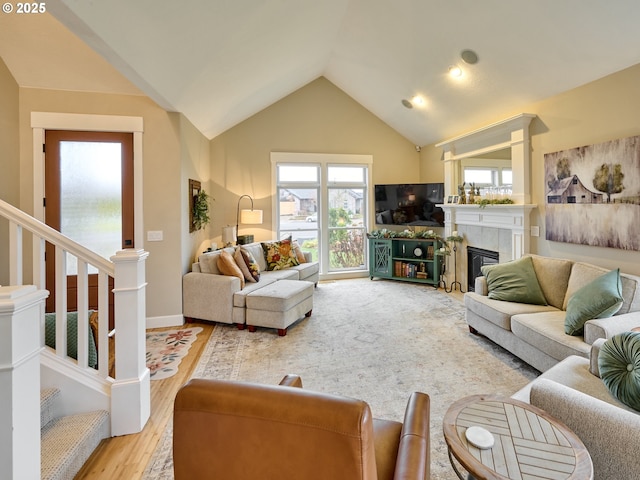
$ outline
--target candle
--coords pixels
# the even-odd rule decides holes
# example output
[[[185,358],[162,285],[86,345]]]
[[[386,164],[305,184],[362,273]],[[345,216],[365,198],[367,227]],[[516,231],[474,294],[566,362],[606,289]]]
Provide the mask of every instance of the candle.
[[[452,234],[452,236],[458,236],[458,232],[457,231],[453,231]]]

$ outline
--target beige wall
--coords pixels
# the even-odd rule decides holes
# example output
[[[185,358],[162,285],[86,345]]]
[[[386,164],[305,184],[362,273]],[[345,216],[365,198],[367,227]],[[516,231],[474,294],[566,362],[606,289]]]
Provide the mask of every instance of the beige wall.
[[[1,58],[0,61],[0,167],[0,199],[5,201],[15,206],[19,206],[19,152],[18,129],[19,103],[19,87]],[[7,285],[9,281],[9,255],[8,248],[0,248],[0,285]],[[1,218],[0,223],[0,245],[6,245],[8,238],[8,222]]]
[[[419,156],[413,144],[356,102],[325,78],[321,77],[212,140],[211,145],[211,171],[214,197],[212,235],[221,243],[221,228],[225,225],[235,225],[237,202],[240,195],[248,194],[255,199],[255,207],[264,210],[264,224],[259,228],[241,228],[243,234],[255,234],[256,240],[267,239],[272,235],[272,189],[270,152],[369,154],[373,156],[373,183],[415,182],[420,180]],[[247,208],[249,200],[244,198],[241,208]]]
[[[181,193],[182,211],[188,212],[190,207],[189,202],[189,179],[201,181],[201,188],[209,194],[212,189],[210,174],[211,169],[209,141],[187,118],[181,115],[180,122],[181,170],[182,168]],[[182,245],[182,271],[185,273],[191,270],[191,266],[197,254],[205,250],[210,246],[208,240],[210,236],[210,224],[200,231],[189,233],[189,214],[181,222],[180,227],[183,240]],[[211,210],[214,202],[212,201]]]
[[[531,248],[534,253],[550,256],[567,258],[594,263],[607,268],[620,268],[625,272],[640,275],[640,252],[556,242],[545,241],[545,199],[544,154],[636,135],[640,135],[640,122],[637,117],[640,110],[640,64],[580,87],[523,108],[519,111],[538,115],[531,125],[532,167],[532,203],[539,205],[531,216],[531,225],[540,225],[540,237],[531,237]],[[438,160],[442,154],[441,150],[428,145],[422,150],[421,165],[423,173]],[[512,111],[495,120],[501,120],[517,113]]]
[[[181,225],[187,212],[183,211],[180,161],[181,157],[180,136],[181,121],[180,115],[168,113],[144,96],[113,95],[20,88],[20,207],[28,213],[32,212],[33,185],[32,134],[30,123],[30,115],[32,111],[135,116],[143,117],[144,126],[143,145],[143,200],[144,232],[151,230],[163,230],[164,241],[158,242],[148,242],[144,238],[144,247],[150,254],[147,261],[147,317],[161,317],[180,316],[182,311],[181,282],[183,267],[181,261],[182,241]]]

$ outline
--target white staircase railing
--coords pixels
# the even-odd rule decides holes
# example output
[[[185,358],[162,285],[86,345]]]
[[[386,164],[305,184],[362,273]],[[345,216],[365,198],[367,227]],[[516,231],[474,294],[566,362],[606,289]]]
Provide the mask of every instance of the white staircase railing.
[[[31,233],[32,255],[31,283],[39,290],[46,290],[45,242],[55,245],[55,350],[45,346],[44,307],[40,313],[40,338],[42,374],[42,386],[59,386],[55,383],[64,383],[62,398],[64,414],[78,413],[98,409],[108,410],[111,415],[111,434],[115,436],[141,431],[150,415],[150,398],[149,371],[146,367],[145,328],[146,324],[145,295],[145,263],[148,253],[143,250],[128,249],[117,252],[108,260],[86,248],[6,202],[0,199],[0,216],[9,220],[9,242],[10,282],[13,287],[23,285],[26,272],[24,263],[26,238],[22,238],[26,232]],[[70,255],[77,258],[77,360],[68,357],[67,330],[67,260]],[[98,361],[97,369],[89,366],[89,268],[98,272],[98,335],[96,340]],[[115,343],[109,340],[109,291],[109,277],[114,278],[114,299]],[[115,355],[115,374],[109,375],[109,355]]]

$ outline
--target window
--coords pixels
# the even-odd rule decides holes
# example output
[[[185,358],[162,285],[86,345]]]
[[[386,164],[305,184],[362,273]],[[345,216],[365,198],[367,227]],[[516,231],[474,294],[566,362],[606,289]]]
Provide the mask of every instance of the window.
[[[274,216],[277,220],[276,232],[278,239],[290,236],[297,241],[303,251],[311,254],[313,259],[320,261],[320,274],[366,270],[366,241],[369,181],[371,157],[358,155],[342,155],[271,153],[277,199]]]

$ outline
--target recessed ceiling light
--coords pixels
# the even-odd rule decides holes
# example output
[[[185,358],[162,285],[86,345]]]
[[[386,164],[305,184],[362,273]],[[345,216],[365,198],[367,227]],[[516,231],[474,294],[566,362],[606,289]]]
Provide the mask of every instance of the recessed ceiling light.
[[[453,65],[449,67],[449,75],[455,78],[462,76],[462,70],[460,67]]]
[[[461,51],[461,57],[464,62],[468,64],[474,64],[478,62],[478,55],[473,51],[468,49]]]
[[[413,108],[413,104],[408,100],[406,99],[402,99],[401,102],[403,106],[409,109],[411,109]]]
[[[417,95],[412,98],[411,103],[417,107],[421,107],[425,105],[425,99],[422,97],[418,95]]]

